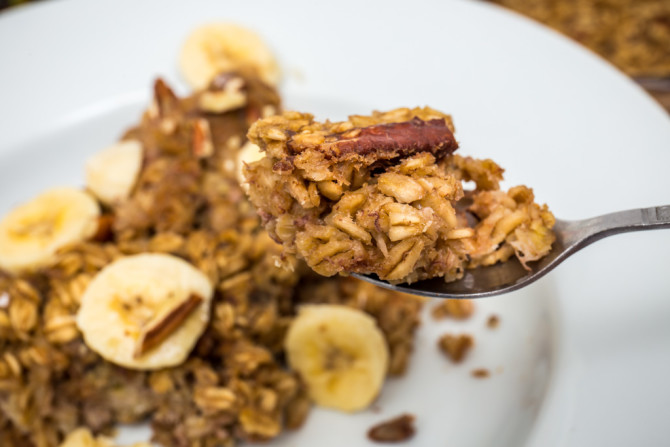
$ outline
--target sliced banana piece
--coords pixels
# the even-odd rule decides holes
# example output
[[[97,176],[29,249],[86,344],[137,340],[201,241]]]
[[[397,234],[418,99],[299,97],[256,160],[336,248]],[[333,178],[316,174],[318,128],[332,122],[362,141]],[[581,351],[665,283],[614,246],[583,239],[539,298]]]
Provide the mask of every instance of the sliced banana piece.
[[[180,70],[188,83],[196,90],[206,88],[215,76],[223,71],[234,70],[240,67],[251,67],[255,68],[260,78],[270,85],[276,85],[280,77],[280,71],[274,56],[268,47],[258,35],[249,29],[229,23],[214,23],[199,27],[188,36],[182,48],[179,61]]]
[[[368,407],[378,394],[381,388],[388,369],[389,354],[387,345],[381,331],[377,326],[374,319],[364,312],[343,305],[309,305],[301,308],[299,314],[290,327],[285,340],[285,346],[290,366],[300,374],[307,385],[310,397],[319,405],[349,412],[357,411]]]
[[[95,276],[83,294],[76,321],[87,345],[108,361],[133,369],[154,369],[181,364],[188,356],[208,324],[213,287],[203,273],[187,262],[174,256],[163,254],[140,254],[119,259],[108,265]]]
[[[237,179],[242,188],[246,191],[248,190],[248,183],[244,175],[245,164],[248,165],[265,157],[265,152],[261,150],[259,146],[249,141],[248,140],[240,149],[237,155]]]
[[[0,268],[16,273],[46,266],[54,260],[55,253],[63,246],[90,238],[97,232],[100,211],[99,206],[95,199],[85,192],[74,188],[63,187],[49,190],[10,211],[0,222]]]
[[[139,174],[142,162],[142,144],[136,140],[126,140],[107,147],[90,158],[85,165],[86,183],[89,190],[103,203],[112,204],[127,198],[130,194]]]

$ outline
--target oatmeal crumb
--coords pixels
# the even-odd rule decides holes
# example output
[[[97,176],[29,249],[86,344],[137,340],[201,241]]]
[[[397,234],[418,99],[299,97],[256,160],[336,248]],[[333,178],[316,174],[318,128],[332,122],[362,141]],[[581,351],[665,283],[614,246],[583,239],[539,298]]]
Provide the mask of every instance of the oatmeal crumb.
[[[413,415],[406,413],[397,417],[373,426],[368,432],[368,438],[375,442],[384,442],[388,443],[393,442],[399,442],[407,440],[413,437],[416,431],[413,424],[415,419]]]
[[[462,362],[467,354],[474,346],[474,339],[471,335],[465,334],[458,335],[444,334],[438,341],[438,346],[443,353],[456,364]]]
[[[487,327],[491,329],[494,329],[498,327],[500,323],[500,318],[496,315],[492,315],[488,318],[487,323]]]
[[[442,319],[448,317],[461,320],[469,318],[474,312],[474,304],[471,300],[461,299],[446,299],[441,302],[432,309],[432,314],[435,319]]]
[[[489,370],[485,368],[479,368],[471,371],[471,375],[475,378],[484,379],[482,378],[487,378],[491,375],[490,374]]]

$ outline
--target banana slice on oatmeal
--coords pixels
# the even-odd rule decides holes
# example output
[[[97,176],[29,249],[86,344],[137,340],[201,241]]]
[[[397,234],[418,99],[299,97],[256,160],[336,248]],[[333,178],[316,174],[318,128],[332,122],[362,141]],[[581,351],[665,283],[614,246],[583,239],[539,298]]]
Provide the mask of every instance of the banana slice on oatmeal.
[[[179,67],[186,81],[195,89],[202,89],[208,86],[214,77],[221,72],[234,70],[241,67],[251,67],[255,69],[262,80],[271,85],[276,85],[280,78],[280,71],[273,54],[263,40],[254,32],[246,28],[229,23],[213,23],[196,28],[187,38],[182,48],[179,60]]]
[[[341,305],[309,305],[303,306],[289,329],[285,342],[285,346],[290,366],[299,373],[307,384],[310,397],[319,405],[349,412],[361,410],[369,406],[379,393],[388,369],[389,353],[383,334],[372,317],[362,311]]]
[[[108,204],[113,204],[127,198],[130,194],[139,174],[142,162],[142,144],[136,140],[124,140],[104,149],[93,156],[87,162],[85,168],[87,188],[102,202]]]
[[[53,261],[56,252],[63,246],[85,240],[93,236],[97,230],[100,208],[95,199],[85,192],[74,188],[64,187],[49,190],[10,211],[0,222],[0,268],[12,272],[19,272],[33,270],[47,265]]]
[[[163,254],[140,254],[119,259],[105,267],[91,282],[82,296],[81,305],[76,318],[77,324],[88,346],[109,361],[128,368],[146,370],[178,365],[185,360],[204,331],[208,322],[213,291],[212,285],[204,274],[187,262],[174,256]]]

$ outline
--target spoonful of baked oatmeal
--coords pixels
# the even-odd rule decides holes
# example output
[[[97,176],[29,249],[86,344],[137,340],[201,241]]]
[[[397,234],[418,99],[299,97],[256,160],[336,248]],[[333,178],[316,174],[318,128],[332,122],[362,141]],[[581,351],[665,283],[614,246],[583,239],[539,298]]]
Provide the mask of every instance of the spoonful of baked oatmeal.
[[[522,185],[500,190],[503,169],[490,159],[479,160],[454,154],[457,148],[451,117],[428,107],[411,109],[401,108],[368,116],[354,115],[341,122],[318,122],[309,114],[290,112],[257,121],[250,129],[248,138],[265,153],[264,157],[245,166],[244,172],[250,198],[271,236],[284,247],[284,256],[297,256],[320,275],[350,274],[384,287],[414,294],[445,298],[473,298],[502,294],[530,284],[581,248],[601,238],[618,232],[670,227],[670,212],[668,207],[632,211],[576,222],[557,221],[547,207],[536,203],[531,189]]]

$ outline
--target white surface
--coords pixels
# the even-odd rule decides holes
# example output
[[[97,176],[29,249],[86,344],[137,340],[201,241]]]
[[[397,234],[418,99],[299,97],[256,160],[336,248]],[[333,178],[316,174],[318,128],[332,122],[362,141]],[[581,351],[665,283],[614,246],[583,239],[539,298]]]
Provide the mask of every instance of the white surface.
[[[59,184],[82,185],[84,159],[114,140],[137,116],[148,99],[152,79],[159,74],[185,91],[175,67],[178,48],[189,29],[206,21],[226,18],[255,28],[272,44],[288,76],[281,89],[288,105],[334,118],[404,105],[430,105],[453,114],[462,154],[493,158],[507,169],[508,186],[524,182],[561,218],[579,218],[621,209],[670,203],[670,119],[645,93],[601,60],[554,33],[510,13],[476,2],[386,2],[373,4],[350,0],[329,3],[301,1],[205,2],[54,0],[0,15],[0,213],[45,188]],[[351,416],[315,410],[302,430],[271,445],[365,445],[364,433],[370,424],[407,410],[417,415],[418,434],[412,445],[587,446],[666,445],[670,432],[670,348],[670,231],[620,235],[585,249],[537,284],[509,296],[480,301],[476,319],[464,324],[426,322],[417,337],[417,349],[408,377],[388,382],[379,403],[380,410]],[[454,367],[436,353],[435,339],[441,332],[462,330],[474,331],[479,344],[466,364]],[[478,381],[468,377],[470,369],[481,366],[496,371],[490,379]],[[485,330],[484,321],[492,311],[502,316],[498,331]],[[142,436],[142,430],[129,430],[124,436]]]

